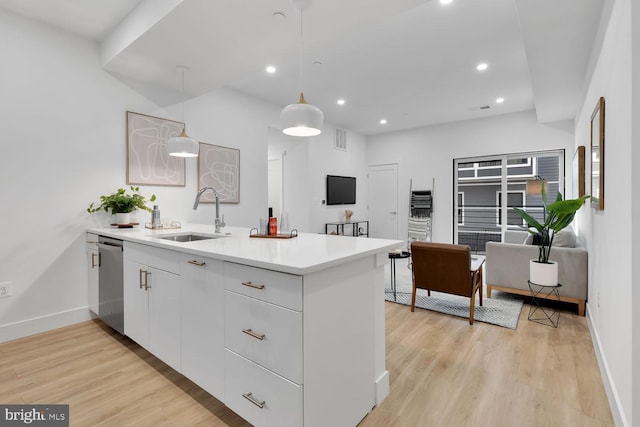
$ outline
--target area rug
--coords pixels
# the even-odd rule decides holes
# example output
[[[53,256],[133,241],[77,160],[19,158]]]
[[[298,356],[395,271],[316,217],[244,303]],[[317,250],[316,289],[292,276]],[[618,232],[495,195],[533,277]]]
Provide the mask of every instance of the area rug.
[[[516,329],[523,303],[523,298],[507,293],[494,291],[491,298],[483,298],[483,306],[479,306],[477,297],[473,320],[492,324],[512,329]],[[426,296],[426,291],[419,289],[416,301],[416,307],[461,317],[468,319],[469,313],[469,298],[437,292],[432,292],[430,297]],[[390,269],[390,263],[386,263],[385,270],[386,285],[385,300],[411,306],[411,271],[408,267],[408,259],[397,259],[396,264],[396,302],[391,289],[392,273]]]
[[[512,299],[501,299],[495,297],[491,298],[483,298],[483,306],[480,306],[477,298],[474,313],[474,321],[478,321],[492,324],[512,329],[516,329],[523,304],[522,300]],[[468,319],[469,315],[469,298],[437,292],[431,292],[431,296],[422,295],[418,294],[416,298],[416,308],[426,309],[456,316]],[[411,302],[411,293],[400,292],[396,292],[396,301],[391,289],[385,289],[385,300],[405,305],[410,306]]]

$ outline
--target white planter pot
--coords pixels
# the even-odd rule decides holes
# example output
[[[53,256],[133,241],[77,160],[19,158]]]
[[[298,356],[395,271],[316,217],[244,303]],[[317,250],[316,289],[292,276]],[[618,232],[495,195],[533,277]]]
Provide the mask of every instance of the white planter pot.
[[[131,223],[131,218],[130,220],[131,214],[129,213],[116,213],[116,224],[121,225],[126,225]]]
[[[558,284],[558,263],[554,261],[549,261],[549,263],[541,263],[536,260],[530,260],[530,271],[529,280],[536,284],[544,286],[554,286]]]

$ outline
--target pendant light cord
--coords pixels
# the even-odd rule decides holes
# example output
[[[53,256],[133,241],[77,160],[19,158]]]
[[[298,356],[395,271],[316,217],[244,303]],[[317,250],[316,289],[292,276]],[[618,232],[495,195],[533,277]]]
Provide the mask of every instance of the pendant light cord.
[[[303,66],[303,50],[304,46],[303,37],[303,9],[301,6],[300,11],[301,16],[300,21],[300,92],[302,95],[303,91],[303,79],[304,75]]]
[[[180,71],[182,71],[182,120],[184,124],[184,110],[185,96],[185,87],[184,80],[185,74],[185,70],[184,68]],[[186,128],[186,124],[185,124],[182,125]]]

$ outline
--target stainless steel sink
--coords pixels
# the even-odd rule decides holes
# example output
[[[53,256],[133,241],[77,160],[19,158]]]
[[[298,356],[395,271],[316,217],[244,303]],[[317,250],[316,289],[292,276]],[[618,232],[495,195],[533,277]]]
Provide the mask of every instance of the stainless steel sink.
[[[173,235],[153,236],[160,239],[169,240],[179,242],[188,242],[204,240],[223,238],[228,236],[218,235],[194,234],[171,234]]]

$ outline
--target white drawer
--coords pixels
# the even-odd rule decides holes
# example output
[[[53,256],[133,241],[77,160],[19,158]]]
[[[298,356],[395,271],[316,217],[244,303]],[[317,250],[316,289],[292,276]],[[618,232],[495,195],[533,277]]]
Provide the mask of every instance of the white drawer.
[[[259,366],[227,349],[225,353],[225,405],[252,424],[258,427],[268,426],[279,427],[299,427],[303,425],[303,388]]]
[[[226,289],[261,300],[299,311],[302,311],[302,276],[293,275],[254,267],[227,262],[224,262],[224,285]]]
[[[181,257],[179,253],[175,251],[155,247],[147,245],[140,244],[124,241],[124,256],[129,259],[145,265],[176,274],[180,274],[181,270]]]
[[[261,301],[229,291],[225,291],[225,347],[253,361],[298,384],[302,384],[303,380],[302,353],[302,313]]]

